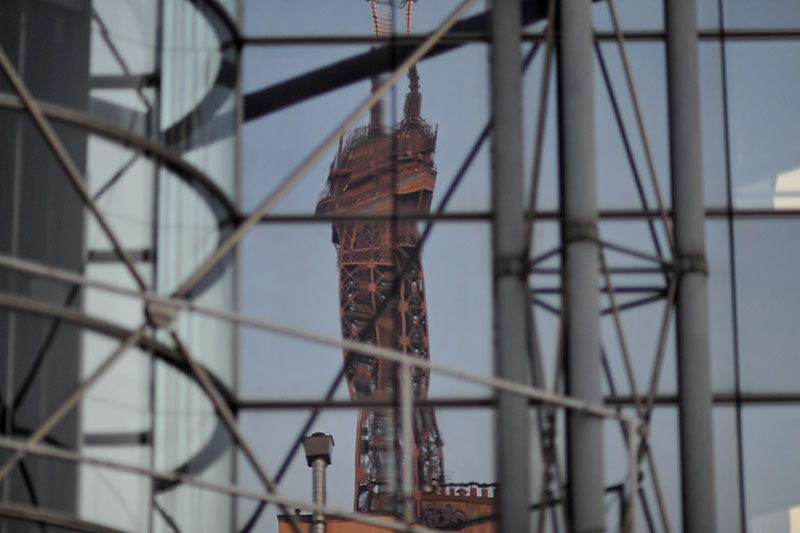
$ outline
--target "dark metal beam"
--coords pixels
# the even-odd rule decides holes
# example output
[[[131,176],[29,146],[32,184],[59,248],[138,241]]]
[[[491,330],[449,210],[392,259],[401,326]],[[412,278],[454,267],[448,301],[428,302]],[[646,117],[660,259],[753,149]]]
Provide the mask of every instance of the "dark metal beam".
[[[383,73],[390,72],[417,49],[417,44],[402,43],[396,44],[388,44],[357,56],[352,57],[245,95],[244,100],[244,120],[249,121],[310,98]],[[455,24],[448,34],[471,33],[487,33],[489,25],[489,14],[483,13],[466,19]],[[542,19],[546,12],[543,0],[526,0],[522,3],[521,16],[522,26],[527,25]],[[439,55],[463,44],[437,44],[424,56],[423,60]]]

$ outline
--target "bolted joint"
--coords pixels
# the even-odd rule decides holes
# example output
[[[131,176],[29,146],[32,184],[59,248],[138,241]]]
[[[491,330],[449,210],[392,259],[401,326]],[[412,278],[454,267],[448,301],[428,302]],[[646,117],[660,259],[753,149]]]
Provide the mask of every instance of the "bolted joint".
[[[177,310],[175,306],[168,303],[155,300],[149,300],[145,306],[145,315],[148,322],[152,327],[161,328],[169,326],[174,319]]]
[[[598,242],[598,231],[596,222],[574,221],[565,221],[562,228],[563,234],[563,242],[566,244],[583,241]]]
[[[703,274],[704,276],[708,276],[708,265],[704,254],[685,254],[676,259],[676,266],[678,274],[697,273]]]
[[[524,278],[528,275],[529,271],[527,262],[520,257],[514,256],[496,256],[494,263],[494,272],[495,278],[510,276]]]

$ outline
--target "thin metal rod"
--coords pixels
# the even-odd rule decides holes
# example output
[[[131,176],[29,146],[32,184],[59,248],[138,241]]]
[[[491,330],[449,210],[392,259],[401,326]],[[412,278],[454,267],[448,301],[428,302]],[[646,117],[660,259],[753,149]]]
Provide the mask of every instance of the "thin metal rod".
[[[317,34],[276,36],[256,35],[243,37],[241,41],[244,46],[291,46],[334,44],[385,44],[390,45],[394,43],[410,45],[418,44],[424,41],[425,35],[420,34],[381,36],[355,33],[351,34]],[[800,30],[791,28],[747,28],[722,30],[710,28],[698,29],[698,38],[705,41],[730,40],[800,40]],[[462,44],[488,42],[491,36],[486,32],[451,32],[441,40],[441,44]],[[623,30],[622,34],[624,41],[653,42],[663,42],[667,36],[664,30]],[[545,42],[547,38],[547,30],[538,32],[526,31],[522,32],[521,39],[527,42]],[[596,31],[594,37],[595,42],[618,41],[618,33],[614,31]]]
[[[523,383],[529,382],[531,373],[527,359],[527,301],[525,275],[527,271],[527,254],[523,198],[522,165],[521,30],[521,0],[493,0],[491,4],[490,29],[491,37],[490,60],[490,101],[493,114],[491,139],[492,169],[492,237],[494,268],[494,358],[495,374],[502,379]],[[495,463],[500,492],[498,506],[498,532],[503,533],[530,531],[530,427],[527,402],[520,396],[497,391],[498,408],[495,413]]]
[[[319,344],[352,351],[398,363],[404,361],[402,352],[386,348],[382,348],[336,337],[331,337],[291,326],[268,321],[239,313],[202,306],[187,300],[165,297],[149,292],[141,293],[99,281],[89,279],[62,269],[46,266],[0,254],[0,265],[21,267],[18,269],[73,283],[79,283],[131,296],[188,311],[201,313],[205,315]],[[523,385],[515,381],[500,379],[421,359],[414,358],[414,366],[449,375],[458,378],[521,395],[547,403],[589,413],[602,417],[620,418],[617,414],[602,407],[537,388]]]
[[[602,271],[606,286],[614,324],[629,386],[635,405],[637,414],[640,416],[643,414],[641,400],[636,385],[636,381],[632,366],[631,360],[622,324],[620,313],[616,299],[616,291],[611,279],[611,276],[608,269],[604,251],[600,249],[598,254]]]
[[[716,500],[713,452],[713,429],[709,332],[708,269],[706,260],[703,175],[701,139],[698,52],[696,20],[696,2],[692,0],[667,0],[666,7],[668,89],[673,206],[677,257],[681,270],[678,280],[676,325],[677,338],[681,473],[683,530],[687,533],[716,533]]]
[[[140,157],[140,153],[136,153],[127,160],[97,191],[93,196],[93,201],[99,201],[100,197],[108,191],[130,168]]]
[[[649,207],[640,175],[633,155],[633,151],[631,145],[613,87],[603,56],[600,45],[596,41],[595,49],[598,62],[614,113],[617,125],[627,158],[633,177],[635,186],[643,209],[648,211]],[[663,258],[664,257],[653,219],[648,218],[647,223],[649,232],[658,256]]]
[[[97,381],[124,355],[128,348],[136,344],[145,336],[146,326],[142,325],[112,352],[71,395],[67,398],[27,440],[28,445],[34,445],[40,443],[71,411]],[[0,480],[5,479],[26,454],[25,450],[20,450],[4,463],[0,469]]]
[[[601,286],[598,290],[602,293],[630,294],[649,293],[665,293],[665,288],[660,286],[654,285],[630,286],[614,287],[613,284],[610,286]],[[530,290],[531,294],[561,294],[561,287],[547,286],[549,287],[534,288]]]
[[[250,326],[320,344],[353,351],[399,363],[403,360],[403,354],[399,351],[371,346],[366,344],[322,335],[291,326],[275,323],[233,312],[201,306],[189,301],[163,297],[150,293],[141,294],[134,291],[84,278],[74,274],[63,276],[66,271],[50,267],[41,267],[43,271],[53,271],[59,275],[52,276],[57,279],[66,277],[71,282],[87,282],[86,285],[99,287],[133,296],[139,296],[146,300],[176,307],[244,325]],[[593,414],[597,416],[609,416],[613,418],[619,418],[616,414],[597,405],[593,405],[561,395],[554,395],[545,390],[523,385],[513,381],[494,378],[429,361],[415,359],[414,365],[423,368],[510,392],[548,403]],[[17,264],[16,258],[4,258],[0,254],[0,264],[11,259]]]
[[[598,256],[597,198],[593,77],[593,44],[591,3],[584,0],[562,0],[559,7],[560,40],[559,45],[559,64],[560,147],[563,261],[563,307],[565,311],[565,365],[566,393],[589,403],[602,402],[602,365],[599,326]],[[567,463],[569,516],[572,530],[578,532],[599,532],[605,529],[604,486],[603,423],[602,419],[571,411],[567,416]]]
[[[670,226],[656,168],[647,129],[644,122],[644,118],[633,77],[626,47],[617,15],[614,0],[607,0],[617,39],[626,79],[631,96],[637,122],[639,128],[657,202],[665,234],[671,251],[675,252],[675,243]]]
[[[98,24],[100,35],[104,43],[125,75],[130,75],[132,74],[126,61],[122,56],[112,38],[108,27],[105,22],[94,7],[92,7],[92,17]],[[148,112],[152,111],[152,105],[144,95],[141,85],[137,85],[135,91],[143,104],[147,108]]]
[[[652,482],[662,524],[663,529],[665,533],[670,533],[671,531],[669,516],[666,509],[666,505],[654,459],[650,447],[646,445],[644,452],[647,458],[649,471],[652,478]]]
[[[133,261],[127,252],[122,246],[105,218],[99,209],[86,188],[86,182],[60,138],[50,124],[39,105],[31,94],[1,46],[0,47],[0,67],[19,96],[28,112],[65,172],[76,191],[93,214],[98,224],[112,245],[115,252],[126,266],[128,270],[141,290],[146,290],[147,286],[135,267]]]
[[[658,294],[644,298],[638,299],[621,304],[619,304],[618,309],[621,311],[623,311],[650,304],[657,301],[662,299],[666,296],[662,293],[663,294]],[[605,308],[601,310],[601,314],[605,316],[613,312],[610,308]]]
[[[409,359],[413,359],[411,355],[405,355],[406,361],[400,364],[399,370],[400,420],[400,440],[402,444],[401,455],[401,470],[403,522],[411,526],[416,518],[415,514],[414,495],[415,487],[413,453],[415,448],[414,441],[413,415],[414,401],[412,390],[412,379]]]
[[[664,313],[662,319],[656,352],[656,358],[654,363],[650,381],[649,392],[644,416],[645,420],[649,420],[657,393],[660,379],[660,373],[663,366],[663,361],[665,356],[666,344],[677,287],[677,280],[673,278],[669,287],[666,299]]]
[[[241,240],[300,180],[326,153],[328,149],[336,143],[341,135],[355,125],[362,115],[372,108],[394,85],[401,77],[405,76],[409,69],[432,48],[477,0],[464,0],[452,14],[405,60],[397,68],[381,85],[371,92],[370,96],[349,115],[294,171],[275,188],[253,213],[240,223],[227,239],[219,245],[215,252],[187,278],[175,292],[175,296],[184,296],[190,292]]]
[[[483,211],[451,211],[449,212],[414,213],[397,213],[393,215],[351,214],[328,214],[324,215],[308,214],[270,214],[262,217],[259,224],[314,223],[345,222],[386,222],[395,219],[403,221],[490,221],[491,213]],[[727,219],[730,214],[738,218],[779,219],[797,218],[800,214],[800,209],[787,209],[783,210],[748,208],[738,208],[731,210],[725,207],[706,207],[706,218]],[[600,220],[628,220],[635,219],[646,220],[660,217],[660,213],[651,209],[632,208],[634,209],[601,209],[598,214]],[[532,217],[539,220],[554,221],[560,220],[561,216],[560,212],[553,210],[538,210],[533,214],[526,214],[526,218]],[[2,106],[2,95],[0,95],[0,106]],[[671,209],[666,212],[671,216]]]
[[[638,492],[639,468],[638,447],[636,444],[636,424],[629,423],[624,426],[627,433],[628,456],[629,460],[628,467],[629,471],[625,495],[625,499],[626,507],[622,522],[621,530],[625,533],[631,533],[635,530],[636,518],[636,504]]]
[[[48,531],[49,528],[45,529],[45,524],[73,531],[88,533],[128,533],[128,531],[110,527],[77,518],[72,514],[41,508],[35,504],[31,506],[8,502],[1,502],[0,507],[0,516],[24,521],[37,522],[40,527],[40,531]]]
[[[672,262],[668,261],[663,258],[655,256],[630,248],[614,243],[608,242],[610,241],[598,240],[599,244],[606,248],[628,255],[642,259],[647,260],[671,269],[673,265]]]
[[[535,145],[530,194],[526,216],[527,222],[525,239],[526,245],[526,258],[530,253],[530,249],[533,231],[534,218],[539,186],[544,138],[544,131],[546,122],[550,80],[554,42],[556,8],[557,4],[556,0],[549,0],[548,9],[548,22],[546,32],[546,48],[542,68],[535,137]]]

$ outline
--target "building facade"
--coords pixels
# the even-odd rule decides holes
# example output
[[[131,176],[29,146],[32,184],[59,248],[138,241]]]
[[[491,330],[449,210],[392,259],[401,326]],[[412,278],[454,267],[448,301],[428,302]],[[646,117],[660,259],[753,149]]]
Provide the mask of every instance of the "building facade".
[[[40,443],[75,455],[69,460],[27,455],[15,464],[7,446],[2,457],[13,467],[2,485],[2,531],[70,530],[111,531],[229,530],[234,522],[233,498],[189,486],[169,475],[159,478],[135,469],[194,475],[227,484],[234,480],[233,442],[171,335],[211,377],[228,404],[233,399],[236,333],[232,323],[168,309],[165,315],[143,299],[145,292],[177,296],[223,310],[234,310],[236,298],[235,266],[231,255],[189,285],[185,283],[231,229],[238,215],[238,52],[224,44],[237,34],[237,2],[110,2],[34,0],[1,4],[3,71],[2,221],[3,257],[17,266],[3,271],[3,398],[4,438]],[[33,262],[79,276],[76,280],[42,278],[22,270]],[[128,470],[110,469],[78,459],[85,457],[128,464]],[[127,294],[97,288],[98,283],[123,289]]]

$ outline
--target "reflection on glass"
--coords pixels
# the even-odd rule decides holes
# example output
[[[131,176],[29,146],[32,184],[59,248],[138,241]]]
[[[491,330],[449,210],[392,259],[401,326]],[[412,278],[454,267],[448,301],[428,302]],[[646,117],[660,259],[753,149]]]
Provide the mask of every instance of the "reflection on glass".
[[[769,42],[726,43],[727,50],[730,140],[733,198],[735,207],[773,208],[776,196],[776,181],[779,176],[800,167],[800,155],[796,143],[797,126],[800,121],[800,94],[796,91],[800,80],[800,64],[796,59],[800,51],[800,42]]]
[[[753,2],[749,0],[725,0],[722,2],[725,27],[729,29],[738,28],[800,28],[800,4],[794,0],[771,0],[767,2]]]
[[[742,413],[744,477],[748,531],[768,533],[783,533],[796,531],[788,527],[792,517],[797,515],[800,504],[800,487],[797,482],[800,471],[800,459],[796,453],[800,443],[800,412],[794,407],[746,407]]]
[[[740,220],[734,224],[738,324],[739,332],[742,389],[750,391],[798,391],[799,385],[796,376],[800,374],[800,360],[797,356],[797,347],[800,343],[800,331],[797,327],[797,296],[800,292],[800,278],[797,274],[797,267],[800,263],[800,223],[796,220]]]
[[[715,483],[717,511],[718,530],[733,533],[742,531],[742,513],[740,495],[741,472],[739,472],[739,456],[741,445],[738,440],[738,433],[736,425],[736,418],[737,414],[733,408],[725,407],[718,407],[713,410],[714,437]],[[758,529],[753,531],[762,531]]]

